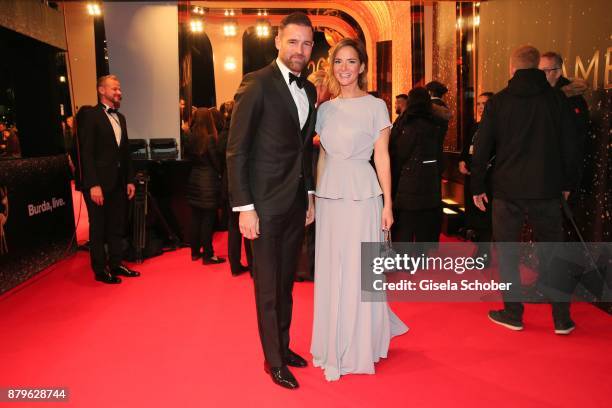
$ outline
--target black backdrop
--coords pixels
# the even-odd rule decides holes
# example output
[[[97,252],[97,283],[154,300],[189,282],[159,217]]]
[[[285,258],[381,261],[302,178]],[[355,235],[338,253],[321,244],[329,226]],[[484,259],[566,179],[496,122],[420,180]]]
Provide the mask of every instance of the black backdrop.
[[[26,159],[0,160],[0,197],[4,199],[6,191],[6,200],[0,207],[0,211],[7,216],[4,231],[7,251],[0,247],[0,294],[25,281],[46,267],[54,263],[74,250],[73,236],[75,231],[74,216],[68,167],[66,158],[64,154],[56,156]]]

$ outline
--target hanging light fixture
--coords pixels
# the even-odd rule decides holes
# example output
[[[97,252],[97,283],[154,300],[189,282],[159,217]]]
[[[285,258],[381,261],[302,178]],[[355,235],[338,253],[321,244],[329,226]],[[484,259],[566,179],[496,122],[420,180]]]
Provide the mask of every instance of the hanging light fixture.
[[[235,37],[237,34],[238,26],[236,22],[234,21],[226,21],[223,25],[223,32],[225,37]]]
[[[87,6],[88,14],[92,16],[99,16],[103,13],[101,13],[101,9],[98,3],[88,3]]]
[[[204,24],[202,20],[198,19],[192,19],[190,22],[190,27],[192,32],[195,33],[202,33],[204,30]]]
[[[271,27],[270,23],[266,20],[263,19],[258,21],[255,28],[256,28],[256,33],[257,37],[262,38],[266,38],[270,36],[271,34]]]

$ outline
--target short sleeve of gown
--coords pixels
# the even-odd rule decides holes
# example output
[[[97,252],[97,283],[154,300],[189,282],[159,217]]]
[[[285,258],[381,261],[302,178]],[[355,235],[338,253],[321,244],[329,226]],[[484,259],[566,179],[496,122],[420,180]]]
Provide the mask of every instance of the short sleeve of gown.
[[[325,118],[325,113],[327,106],[326,107],[327,102],[325,102],[319,106],[317,110],[317,113],[315,127],[315,131],[319,136],[323,126]]]
[[[374,115],[374,125],[372,130],[373,132],[373,139],[377,140],[380,134],[380,131],[391,126],[389,114],[386,104],[382,99],[375,99],[375,105],[373,109]]]

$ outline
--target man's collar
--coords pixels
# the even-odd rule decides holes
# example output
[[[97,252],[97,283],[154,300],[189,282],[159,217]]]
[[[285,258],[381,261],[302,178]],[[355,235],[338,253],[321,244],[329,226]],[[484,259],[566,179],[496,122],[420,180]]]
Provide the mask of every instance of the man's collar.
[[[103,107],[105,111],[109,109],[112,109],[117,110],[120,108],[115,108],[102,102],[99,103],[103,106]]]
[[[289,73],[294,73],[279,59],[281,58],[276,58],[276,63],[279,68],[284,79],[287,84],[288,86],[289,84]],[[299,72],[296,76],[300,77],[301,73],[300,73]]]

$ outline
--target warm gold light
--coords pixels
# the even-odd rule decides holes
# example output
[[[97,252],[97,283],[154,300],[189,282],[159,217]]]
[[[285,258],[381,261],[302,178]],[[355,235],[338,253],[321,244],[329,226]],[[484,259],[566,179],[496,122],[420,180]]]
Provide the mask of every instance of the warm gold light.
[[[463,19],[464,18],[461,17],[457,18],[456,25],[457,29],[461,29],[463,25]]]
[[[261,22],[257,23],[256,28],[256,33],[258,37],[263,38],[269,37],[271,32],[270,25],[269,23],[264,21],[265,22]]]
[[[236,14],[235,13],[233,9],[228,9],[230,10],[225,10],[224,15],[227,17],[232,17]]]
[[[229,37],[233,37],[237,35],[237,26],[236,22],[230,21],[227,22],[223,24],[223,28],[224,36]]]
[[[87,6],[88,14],[92,16],[100,16],[101,14],[101,9],[98,3],[88,3]]]
[[[59,77],[59,81],[63,83],[67,82],[66,81],[66,77],[62,75],[62,76]]]
[[[204,25],[202,21],[197,19],[195,20],[191,20],[190,24],[191,30],[194,33],[200,33],[204,31]]]
[[[267,10],[259,10],[258,12],[258,16],[267,16],[268,14]]]
[[[203,8],[198,6],[194,6],[192,10],[194,14],[204,15],[204,13],[205,13]]]
[[[480,16],[475,16],[473,22],[474,20],[474,26],[478,27],[480,24]]]
[[[237,65],[236,60],[232,57],[227,57],[224,62],[224,69],[227,71],[235,71],[237,67]]]

